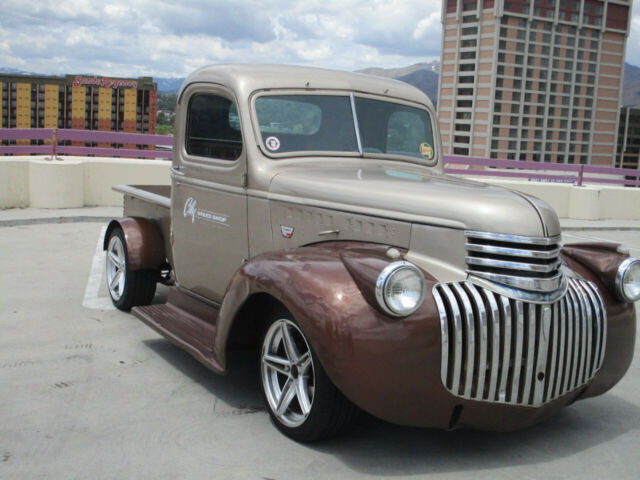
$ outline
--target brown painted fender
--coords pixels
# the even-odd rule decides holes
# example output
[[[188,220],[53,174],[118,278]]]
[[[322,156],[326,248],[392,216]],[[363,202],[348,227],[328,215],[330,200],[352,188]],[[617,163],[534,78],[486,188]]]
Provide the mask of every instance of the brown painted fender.
[[[580,264],[567,251],[562,255],[565,264],[587,279],[594,281],[603,292],[609,320],[607,351],[602,369],[586,390],[577,390],[541,407],[535,408],[469,400],[454,396],[444,389],[440,376],[441,349],[439,317],[432,292],[435,280],[425,271],[426,293],[422,306],[413,314],[404,318],[391,318],[383,314],[375,305],[372,295],[375,279],[384,266],[392,261],[384,254],[389,246],[352,242],[332,242],[259,255],[245,264],[233,278],[221,307],[214,344],[214,355],[224,365],[226,346],[233,320],[246,301],[254,294],[266,293],[283,303],[296,319],[331,380],[356,405],[377,417],[398,424],[439,428],[466,426],[495,430],[513,430],[534,424],[550,416],[579,397],[598,395],[613,386],[627,370],[632,355],[635,336],[635,314],[632,306],[617,301],[601,282],[598,275]]]
[[[577,243],[564,245],[561,254],[561,259],[564,264],[580,276],[596,284],[603,298],[607,314],[607,336],[605,356],[601,369],[581,396],[583,398],[597,396],[609,390],[618,383],[630,367],[635,350],[636,328],[636,316],[634,304],[620,301],[615,290],[615,277],[619,266],[629,255],[619,252],[619,244],[611,243]]]
[[[375,279],[384,266],[393,261],[384,254],[389,246],[352,242],[331,242],[257,256],[242,267],[231,282],[221,308],[214,348],[215,357],[224,360],[227,340],[233,319],[247,298],[256,293],[267,293],[282,302],[295,318],[334,384],[355,404],[374,415],[395,423],[446,427],[451,414],[450,395],[445,391],[440,379],[440,332],[439,319],[431,291],[435,281],[427,274],[427,295],[420,309],[411,316],[400,319],[388,317],[371,305],[358,285],[369,275],[373,287]],[[356,281],[341,257],[346,257],[354,261],[357,256],[361,262],[360,275]],[[440,395],[448,399],[438,407],[422,400]]]
[[[112,230],[118,226],[123,230],[125,238],[129,263],[129,268],[134,271],[138,270],[157,269],[166,261],[166,255],[162,235],[159,228],[154,223],[147,219],[138,217],[122,217],[111,221],[108,226],[104,238],[103,248],[106,250],[108,240]]]

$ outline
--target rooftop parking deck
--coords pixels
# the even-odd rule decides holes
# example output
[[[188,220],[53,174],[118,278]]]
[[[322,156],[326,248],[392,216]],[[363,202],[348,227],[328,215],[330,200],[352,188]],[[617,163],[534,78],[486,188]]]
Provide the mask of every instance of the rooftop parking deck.
[[[119,214],[118,209],[40,210],[0,210],[0,478],[134,478],[316,479],[385,477],[414,478],[430,475],[445,478],[501,479],[522,478],[637,478],[640,465],[637,448],[640,443],[640,365],[637,357],[626,377],[610,393],[572,405],[547,422],[524,431],[506,434],[465,431],[447,432],[394,426],[364,416],[350,435],[313,446],[295,444],[269,425],[258,383],[257,358],[245,353],[232,358],[230,375],[218,377],[130,315],[111,308],[104,282],[100,244],[104,218]],[[563,237],[564,242],[602,240],[625,242],[640,256],[640,225],[636,222],[564,222],[568,228]],[[162,301],[164,290],[160,289],[155,301]]]

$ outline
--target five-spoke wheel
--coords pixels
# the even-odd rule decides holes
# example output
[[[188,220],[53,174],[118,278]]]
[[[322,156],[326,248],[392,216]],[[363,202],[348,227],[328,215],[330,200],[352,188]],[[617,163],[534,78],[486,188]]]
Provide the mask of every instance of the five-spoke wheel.
[[[265,336],[262,351],[262,380],[267,400],[270,408],[280,422],[289,427],[296,427],[302,424],[307,419],[312,407],[315,387],[313,361],[308,344],[302,333],[294,323],[287,319],[280,319],[271,324]]]
[[[296,440],[309,442],[330,437],[342,432],[353,423],[357,409],[333,384],[327,375],[300,327],[287,310],[279,310],[272,313],[261,344],[260,363],[261,382],[269,413],[276,427],[286,435]]]

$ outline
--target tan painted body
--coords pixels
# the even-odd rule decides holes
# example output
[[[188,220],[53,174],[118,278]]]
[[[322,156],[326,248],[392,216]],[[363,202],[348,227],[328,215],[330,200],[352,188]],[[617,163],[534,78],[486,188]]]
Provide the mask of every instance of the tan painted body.
[[[580,396],[598,395],[612,387],[627,370],[633,351],[635,319],[633,306],[619,302],[612,293],[608,273],[597,262],[584,266],[576,249],[562,257],[563,268],[571,275],[593,281],[602,290],[612,329],[603,368],[586,390],[576,390],[539,408],[490,404],[457,398],[445,390],[440,379],[440,324],[431,288],[439,282],[466,281],[465,230],[531,237],[553,237],[561,233],[557,214],[541,200],[508,190],[444,175],[439,139],[432,160],[422,160],[375,154],[332,154],[311,151],[304,156],[269,152],[264,148],[252,100],[267,90],[301,94],[319,91],[361,95],[421,107],[435,119],[433,105],[422,92],[398,81],[324,70],[274,66],[226,65],[201,69],[188,78],[178,98],[171,196],[160,201],[141,190],[125,190],[125,215],[143,217],[159,226],[162,235],[146,232],[154,238],[128,245],[130,256],[141,257],[141,244],[166,245],[165,258],[174,270],[176,282],[166,307],[144,307],[133,311],[144,321],[219,374],[226,370],[226,352],[236,329],[258,329],[260,308],[274,300],[284,305],[296,318],[332,381],[358,406],[384,419],[404,424],[446,428],[461,425],[503,430],[523,427],[546,417]],[[185,124],[190,97],[198,93],[212,93],[232,100],[237,107],[243,142],[241,155],[234,161],[197,157],[186,153]],[[420,310],[404,319],[391,319],[377,307],[373,290],[378,273],[392,261],[385,253],[390,246],[400,250],[402,258],[420,267],[427,281],[427,294]],[[625,257],[606,248],[592,250],[591,255]]]

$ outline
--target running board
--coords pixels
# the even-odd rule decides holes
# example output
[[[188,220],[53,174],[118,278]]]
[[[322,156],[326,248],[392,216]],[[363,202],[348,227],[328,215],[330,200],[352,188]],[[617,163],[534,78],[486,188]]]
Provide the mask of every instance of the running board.
[[[213,348],[218,314],[218,310],[180,291],[176,287],[171,287],[166,303],[132,308],[132,313],[139,319],[175,345],[187,352],[212,371],[223,375],[226,371],[214,357]]]

